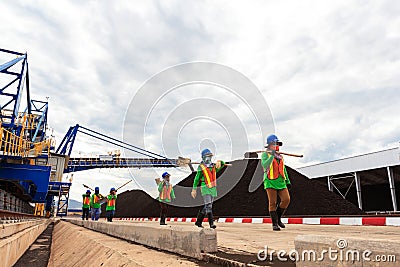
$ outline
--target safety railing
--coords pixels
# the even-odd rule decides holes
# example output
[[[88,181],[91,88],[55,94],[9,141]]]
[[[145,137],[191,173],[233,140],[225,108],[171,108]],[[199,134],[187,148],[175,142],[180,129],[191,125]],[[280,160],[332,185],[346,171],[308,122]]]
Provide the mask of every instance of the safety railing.
[[[86,166],[119,167],[151,166],[178,165],[178,161],[175,159],[151,159],[129,158],[115,158],[111,160],[102,160],[98,158],[70,158],[69,163],[68,161],[68,166]]]
[[[37,125],[38,127],[39,119],[40,115],[33,114],[19,113],[19,118],[17,122],[17,125],[19,125],[23,126],[25,130],[29,130],[36,129]]]
[[[50,154],[50,149],[52,145],[52,139],[48,139],[41,142],[34,143],[27,140],[22,137],[17,135],[6,129],[2,127],[0,122],[0,151],[2,155],[27,157],[30,156],[37,156],[43,154]]]
[[[17,126],[23,126],[25,130],[29,130],[36,129],[40,120],[41,115],[35,114],[28,114],[23,112],[19,112],[18,114],[18,118],[16,119],[15,124]],[[13,111],[11,110],[6,109],[2,109],[1,111],[2,119],[3,123],[10,123],[11,121],[10,117],[12,117]]]

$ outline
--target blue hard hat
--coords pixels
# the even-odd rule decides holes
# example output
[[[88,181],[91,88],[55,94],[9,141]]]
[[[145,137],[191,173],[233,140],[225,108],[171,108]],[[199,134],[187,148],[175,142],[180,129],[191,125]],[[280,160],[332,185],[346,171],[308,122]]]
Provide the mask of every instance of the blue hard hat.
[[[87,189],[86,194],[90,194],[91,192],[92,191],[88,190]]]
[[[95,191],[99,191],[99,187],[95,187]]]
[[[273,134],[272,134],[268,136],[266,140],[266,145],[268,146],[270,144],[275,143],[280,146],[282,146],[282,142],[280,141],[279,140],[277,136]]]
[[[213,156],[212,152],[207,148],[205,149],[201,152],[202,159],[203,158],[208,155]]]
[[[113,187],[113,188],[110,189],[110,192],[115,191],[117,190]]]
[[[164,177],[169,176],[171,175],[167,172],[165,172],[162,174],[162,178],[166,178]]]

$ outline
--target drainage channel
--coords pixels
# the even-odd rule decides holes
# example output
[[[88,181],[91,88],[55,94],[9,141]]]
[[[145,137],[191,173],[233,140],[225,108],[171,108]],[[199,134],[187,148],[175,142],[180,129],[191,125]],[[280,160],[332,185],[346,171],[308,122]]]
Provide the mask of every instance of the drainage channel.
[[[27,267],[25,266],[34,267],[46,267],[48,264],[51,249],[52,237],[54,227],[54,223],[50,223],[43,233],[39,235],[39,236],[23,255],[22,255],[14,266],[15,267]]]

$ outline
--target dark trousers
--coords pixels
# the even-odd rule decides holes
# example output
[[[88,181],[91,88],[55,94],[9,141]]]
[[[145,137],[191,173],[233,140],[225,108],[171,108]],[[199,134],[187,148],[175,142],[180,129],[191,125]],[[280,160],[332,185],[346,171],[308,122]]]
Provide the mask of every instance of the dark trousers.
[[[82,220],[86,220],[84,219],[88,220],[89,216],[89,208],[82,208],[82,213],[83,211],[82,216]]]
[[[115,214],[115,210],[108,210],[107,213],[107,220],[108,222],[112,222],[112,220]]]
[[[160,214],[160,220],[161,222],[165,222],[166,216],[167,216],[168,208],[169,205],[168,204],[164,202],[160,202],[161,211]]]

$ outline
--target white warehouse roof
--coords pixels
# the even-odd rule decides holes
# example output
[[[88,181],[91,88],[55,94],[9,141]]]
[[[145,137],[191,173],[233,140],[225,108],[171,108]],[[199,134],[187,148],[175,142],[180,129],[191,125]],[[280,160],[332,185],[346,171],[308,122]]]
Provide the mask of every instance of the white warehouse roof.
[[[362,171],[381,168],[391,166],[400,165],[400,147],[396,147],[389,149],[360,155],[331,161],[298,168],[296,170],[311,179],[325,177],[329,176]]]

